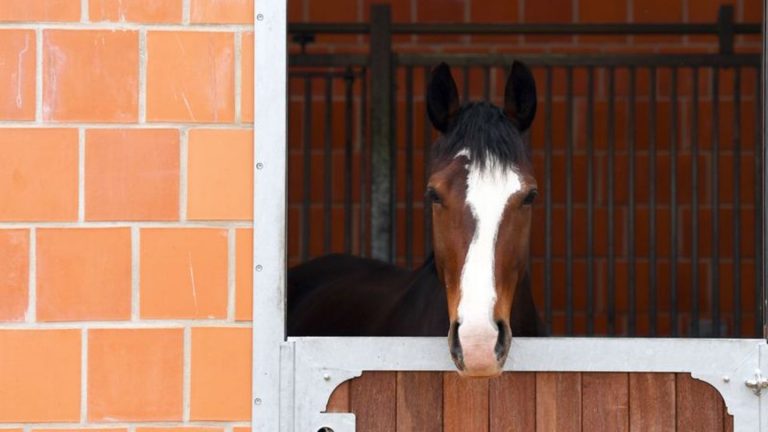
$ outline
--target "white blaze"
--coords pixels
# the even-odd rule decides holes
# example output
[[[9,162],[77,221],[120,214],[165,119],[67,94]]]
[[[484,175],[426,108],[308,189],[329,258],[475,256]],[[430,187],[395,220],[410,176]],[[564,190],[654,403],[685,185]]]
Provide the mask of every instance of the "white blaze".
[[[458,306],[459,336],[465,346],[464,340],[479,342],[478,338],[487,339],[498,332],[493,317],[493,311],[496,300],[495,279],[495,254],[498,229],[509,197],[521,189],[520,177],[510,168],[505,168],[494,160],[489,160],[482,169],[477,165],[470,164],[467,180],[466,202],[475,218],[475,231],[466,256],[460,279],[460,301]]]

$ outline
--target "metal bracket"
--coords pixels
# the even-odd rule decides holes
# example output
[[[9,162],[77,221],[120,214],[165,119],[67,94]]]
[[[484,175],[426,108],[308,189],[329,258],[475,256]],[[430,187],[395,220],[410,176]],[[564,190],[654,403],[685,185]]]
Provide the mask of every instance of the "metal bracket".
[[[755,395],[759,397],[761,394],[762,390],[768,388],[768,378],[762,376],[760,369],[756,369],[755,372],[754,378],[749,379],[745,380],[745,385],[752,390]]]

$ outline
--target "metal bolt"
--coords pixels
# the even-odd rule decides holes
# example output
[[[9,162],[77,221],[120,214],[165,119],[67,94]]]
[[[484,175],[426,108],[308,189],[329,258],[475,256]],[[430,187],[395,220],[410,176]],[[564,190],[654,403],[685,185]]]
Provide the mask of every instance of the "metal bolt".
[[[723,380],[725,383],[729,383],[730,381],[730,377],[728,376],[723,376]]]
[[[263,169],[264,164],[260,162],[256,164],[256,168],[259,170]]]
[[[256,265],[255,269],[257,272],[261,272],[263,270],[263,266],[261,265]]]
[[[254,400],[254,404],[257,405],[261,405],[262,401],[260,398],[255,398]]]
[[[262,14],[257,14],[257,20],[259,21],[263,21],[264,17],[264,15]]]
[[[329,374],[325,374],[324,373],[323,378],[325,381],[329,381],[331,377],[330,376]]]

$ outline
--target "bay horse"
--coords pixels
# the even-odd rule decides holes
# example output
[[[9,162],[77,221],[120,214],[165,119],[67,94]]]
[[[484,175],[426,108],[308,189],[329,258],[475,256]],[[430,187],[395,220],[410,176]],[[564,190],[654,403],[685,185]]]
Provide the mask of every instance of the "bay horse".
[[[291,268],[288,273],[288,336],[443,336],[448,335],[450,353],[459,373],[465,376],[493,376],[501,373],[513,336],[536,336],[545,334],[544,326],[536,312],[527,270],[532,209],[537,190],[529,154],[521,134],[531,126],[536,110],[536,91],[533,75],[523,63],[514,62],[506,83],[503,109],[488,102],[468,102],[460,104],[456,85],[448,66],[443,63],[433,69],[427,93],[427,107],[430,121],[440,134],[432,146],[432,161],[426,196],[431,203],[433,253],[417,270],[411,271],[380,261],[347,255],[328,255]]]

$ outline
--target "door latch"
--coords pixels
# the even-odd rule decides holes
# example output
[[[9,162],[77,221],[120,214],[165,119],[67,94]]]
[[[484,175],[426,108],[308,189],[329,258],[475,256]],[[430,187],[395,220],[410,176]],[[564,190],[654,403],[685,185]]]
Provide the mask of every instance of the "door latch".
[[[755,395],[760,396],[763,389],[768,389],[768,378],[762,376],[760,369],[756,369],[754,378],[745,380],[745,385],[752,390]]]

